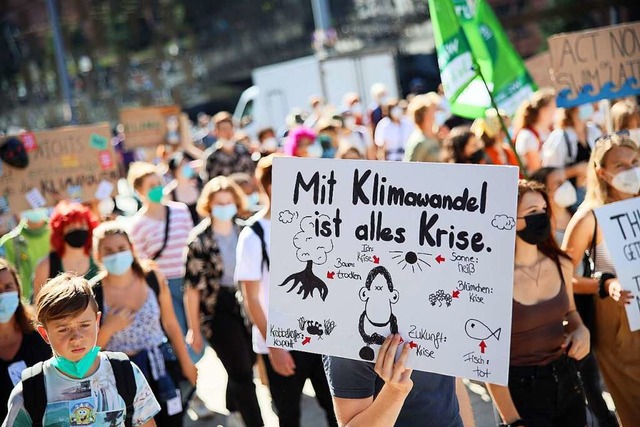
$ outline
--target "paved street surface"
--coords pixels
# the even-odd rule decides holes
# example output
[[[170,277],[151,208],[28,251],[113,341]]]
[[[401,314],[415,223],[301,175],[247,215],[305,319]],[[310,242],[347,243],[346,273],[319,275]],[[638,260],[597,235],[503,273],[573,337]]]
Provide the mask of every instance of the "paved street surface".
[[[211,348],[207,348],[205,356],[199,364],[199,374],[198,393],[209,408],[216,412],[214,417],[203,420],[191,420],[188,413],[185,424],[186,427],[242,427],[242,423],[238,423],[228,417],[228,413],[225,407],[225,388],[227,380],[226,373],[222,365]],[[491,403],[484,387],[469,382],[468,387],[472,401],[477,427],[492,427],[496,425],[493,418],[493,412]],[[327,425],[322,411],[315,400],[312,386],[307,382],[302,402],[302,413],[303,417],[301,425],[305,427],[323,427]],[[272,410],[268,388],[256,380],[259,400],[264,420],[267,427],[278,427],[277,417]]]

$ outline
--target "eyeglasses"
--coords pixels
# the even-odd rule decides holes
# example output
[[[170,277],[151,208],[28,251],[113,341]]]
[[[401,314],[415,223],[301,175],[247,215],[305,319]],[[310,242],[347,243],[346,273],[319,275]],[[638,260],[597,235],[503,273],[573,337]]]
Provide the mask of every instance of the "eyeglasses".
[[[619,136],[623,136],[630,137],[630,133],[629,130],[620,130],[622,131],[618,131],[611,134],[605,134],[600,136],[595,140],[594,144],[597,144],[599,141],[610,138],[615,135]]]

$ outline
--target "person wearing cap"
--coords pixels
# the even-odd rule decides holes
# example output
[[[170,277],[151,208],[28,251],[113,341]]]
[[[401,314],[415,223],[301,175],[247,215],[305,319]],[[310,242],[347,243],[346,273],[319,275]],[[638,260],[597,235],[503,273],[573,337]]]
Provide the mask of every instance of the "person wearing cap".
[[[47,208],[40,208],[24,211],[21,215],[21,221],[14,229],[0,238],[0,246],[4,251],[4,258],[16,268],[19,276],[22,289],[21,294],[27,301],[31,300],[33,290],[32,286],[33,276],[37,263],[49,253],[50,249],[50,239],[51,231],[49,225],[49,217]]]
[[[504,165],[519,166],[517,158],[514,152],[506,141],[506,136],[503,130],[500,121],[500,117],[504,122],[506,128],[509,124],[509,119],[505,112],[500,109],[497,113],[495,109],[488,109],[485,113],[485,118],[476,119],[471,127],[477,138],[481,139],[484,144],[487,163],[498,165]]]
[[[409,118],[412,119],[415,125],[415,129],[408,139],[406,150],[404,156],[404,161],[431,162],[438,162],[440,155],[440,145],[435,132],[435,115],[441,98],[433,92],[428,94],[415,96],[409,104],[408,109]]]

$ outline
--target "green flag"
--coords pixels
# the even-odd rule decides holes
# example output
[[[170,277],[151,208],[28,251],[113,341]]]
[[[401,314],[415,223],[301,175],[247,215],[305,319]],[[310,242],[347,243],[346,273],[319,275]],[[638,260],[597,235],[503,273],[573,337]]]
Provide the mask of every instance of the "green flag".
[[[511,116],[523,100],[527,99],[536,87],[522,60],[509,41],[503,29],[486,0],[428,0],[442,81],[446,98],[450,104],[452,113],[463,117],[472,118],[484,117],[485,110],[492,107],[490,98],[479,72],[480,70],[498,106]],[[481,68],[478,72],[474,64]]]

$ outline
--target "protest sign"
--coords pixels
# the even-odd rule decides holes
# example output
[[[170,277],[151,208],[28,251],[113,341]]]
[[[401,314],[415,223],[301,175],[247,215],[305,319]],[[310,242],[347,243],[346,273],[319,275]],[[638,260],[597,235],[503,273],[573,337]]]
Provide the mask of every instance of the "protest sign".
[[[549,52],[547,51],[530,57],[525,60],[525,65],[534,82],[540,87],[552,87],[553,83],[551,79],[550,71],[551,65]]]
[[[507,384],[512,302],[514,242],[518,170],[514,167],[282,158],[275,158],[273,169],[273,192],[268,342],[272,346],[373,362],[383,339],[392,332],[398,332],[411,347],[409,365],[420,370]]]
[[[631,291],[634,296],[633,302],[625,307],[631,331],[640,330],[640,196],[631,199],[606,205],[595,210],[597,220],[604,237],[605,243],[613,261],[616,275],[623,289]]]
[[[599,29],[554,35],[548,39],[551,58],[551,69],[552,80],[558,93],[557,102],[559,107],[571,107],[604,99],[613,99],[640,94],[640,22],[604,27]]]
[[[128,150],[143,147],[153,147],[167,142],[168,134],[176,131],[177,129],[170,130],[167,125],[167,121],[172,117],[178,118],[180,114],[180,107],[173,105],[169,106],[163,106],[132,108],[124,109],[120,111],[120,120],[124,127],[126,146]]]
[[[24,210],[55,205],[59,200],[91,201],[101,182],[116,182],[119,177],[113,151],[109,142],[111,135],[110,127],[107,123],[84,126],[72,126],[43,131],[26,133],[19,136],[5,138],[0,145],[10,142],[20,141],[24,146],[28,161],[26,168],[18,168],[6,163],[2,165],[2,173],[0,177],[0,207],[6,205],[11,214],[18,214]]]

